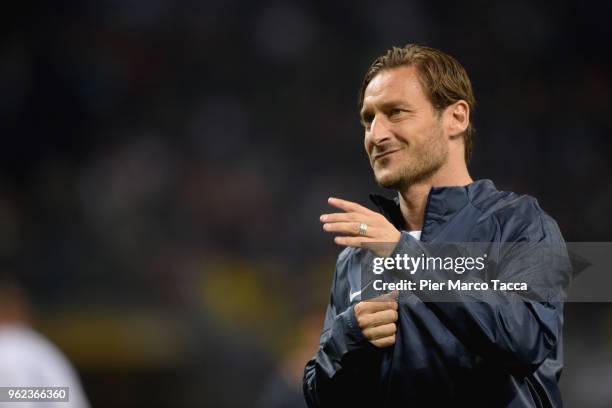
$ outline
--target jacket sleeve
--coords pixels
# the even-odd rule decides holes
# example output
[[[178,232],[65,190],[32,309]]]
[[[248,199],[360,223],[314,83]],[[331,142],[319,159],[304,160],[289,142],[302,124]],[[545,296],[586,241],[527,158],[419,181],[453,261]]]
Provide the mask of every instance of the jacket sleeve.
[[[354,306],[350,306],[344,311],[338,311],[338,303],[334,300],[337,293],[338,268],[337,267],[332,286],[330,301],[326,313],[318,350],[315,356],[306,364],[303,379],[303,390],[306,401],[309,407],[349,406],[351,400],[359,397],[356,393],[359,389],[359,383],[362,382],[371,388],[377,381],[377,356],[377,351],[374,346],[369,343],[358,326],[354,313]]]
[[[499,263],[497,276],[503,280],[516,282],[525,277],[531,277],[534,285],[540,284],[546,286],[546,277],[553,277],[558,287],[551,291],[548,300],[534,300],[518,296],[514,293],[497,290],[467,291],[454,290],[445,292],[444,302],[434,297],[432,292],[417,290],[412,292],[428,305],[446,327],[467,347],[487,360],[516,374],[526,375],[536,370],[556,346],[560,338],[562,329],[562,304],[561,287],[567,284],[571,271],[564,243],[555,221],[543,214],[537,221],[523,231],[520,239],[532,241],[515,247],[520,249],[504,256]],[[403,232],[401,238],[392,255],[406,253],[411,254],[427,252],[422,243]],[[550,251],[552,247],[560,251],[555,262],[550,262],[551,258],[542,255],[543,250]],[[442,274],[427,272],[426,278],[433,281],[444,282]],[[419,276],[418,272],[408,278],[414,280]],[[399,307],[410,307],[406,304]]]

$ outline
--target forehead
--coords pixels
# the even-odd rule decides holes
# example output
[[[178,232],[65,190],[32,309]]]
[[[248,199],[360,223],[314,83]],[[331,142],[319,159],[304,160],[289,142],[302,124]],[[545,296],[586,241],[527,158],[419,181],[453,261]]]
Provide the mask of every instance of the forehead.
[[[417,68],[410,66],[403,66],[390,69],[386,69],[377,74],[369,83],[364,93],[364,106],[394,100],[416,104],[425,103],[429,102],[424,92],[418,77]]]

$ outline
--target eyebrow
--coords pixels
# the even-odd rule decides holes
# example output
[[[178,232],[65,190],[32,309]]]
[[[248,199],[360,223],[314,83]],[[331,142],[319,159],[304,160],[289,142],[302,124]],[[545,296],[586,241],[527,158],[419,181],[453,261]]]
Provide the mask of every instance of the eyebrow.
[[[382,111],[386,111],[394,107],[400,106],[404,107],[409,110],[414,110],[411,104],[407,102],[398,100],[392,100],[381,103],[380,106]],[[359,114],[361,121],[364,121],[364,117],[372,111],[370,109],[366,109],[364,104]]]

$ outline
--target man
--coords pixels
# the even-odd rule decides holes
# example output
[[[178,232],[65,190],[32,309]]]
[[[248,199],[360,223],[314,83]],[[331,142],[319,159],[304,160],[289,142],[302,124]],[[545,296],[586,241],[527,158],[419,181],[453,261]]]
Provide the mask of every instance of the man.
[[[378,185],[398,191],[396,200],[371,196],[381,213],[372,211],[358,204],[336,198],[329,198],[329,204],[343,212],[321,215],[324,230],[335,235],[334,242],[347,248],[339,255],[318,352],[306,365],[303,384],[306,401],[310,407],[403,406],[561,407],[561,399],[557,384],[562,367],[562,304],[558,296],[531,300],[500,291],[486,290],[474,300],[455,290],[445,302],[433,300],[427,291],[416,290],[398,302],[396,291],[372,301],[362,300],[359,276],[366,244],[391,243],[393,254],[414,254],[424,251],[424,244],[448,242],[531,243],[556,248],[561,262],[548,262],[532,246],[500,255],[494,277],[505,276],[512,280],[518,276],[551,276],[564,286],[570,278],[564,243],[555,221],[540,209],[535,199],[497,190],[490,180],[472,181],[467,168],[474,136],[471,118],[475,103],[470,81],[463,67],[454,59],[441,51],[410,44],[403,48],[393,48],[374,61],[365,76],[360,95],[360,114],[365,133],[365,148]],[[382,249],[378,255],[390,255]],[[407,277],[415,282],[416,274]]]
[[[68,387],[68,402],[17,401],[13,402],[3,401],[0,406],[5,407],[33,408],[40,407],[86,408],[90,406],[78,375],[71,363],[61,351],[46,338],[31,328],[32,314],[32,306],[27,294],[16,275],[10,271],[11,267],[0,263],[0,387]]]

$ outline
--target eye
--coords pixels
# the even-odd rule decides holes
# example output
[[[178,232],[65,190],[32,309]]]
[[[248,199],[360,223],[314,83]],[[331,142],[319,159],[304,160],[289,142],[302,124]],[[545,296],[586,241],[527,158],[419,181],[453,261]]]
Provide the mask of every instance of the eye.
[[[403,112],[403,110],[399,108],[393,108],[390,113],[390,116],[396,116],[401,113]]]
[[[361,120],[361,123],[363,127],[367,130],[369,130],[370,129],[373,118],[373,116],[371,115],[364,115]]]

